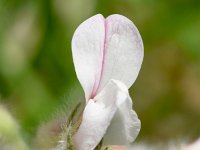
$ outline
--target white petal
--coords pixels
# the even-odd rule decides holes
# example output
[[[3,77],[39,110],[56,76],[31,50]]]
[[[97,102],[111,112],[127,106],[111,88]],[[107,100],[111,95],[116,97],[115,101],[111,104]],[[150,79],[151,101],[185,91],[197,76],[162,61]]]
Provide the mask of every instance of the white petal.
[[[73,37],[72,42],[72,49],[73,59],[77,76],[84,90],[86,96],[86,100],[87,100],[95,95],[92,94],[97,90],[98,87],[101,74],[102,63],[105,34],[104,18],[102,15],[98,14],[88,19],[81,24],[76,30]]]
[[[72,50],[75,67],[76,72],[79,80],[84,90],[86,96],[86,100],[93,98],[96,94],[100,92],[110,79],[115,79],[121,81],[129,88],[133,83],[137,77],[140,69],[143,58],[143,43],[139,32],[133,23],[127,18],[123,16],[119,15],[112,15],[105,19],[101,14],[92,17],[88,19],[79,26],[75,32],[72,41]]]
[[[133,110],[132,109],[132,101],[128,93],[128,91],[126,87],[120,82],[115,81],[121,89],[122,90],[126,92],[126,99],[118,99],[117,106],[117,110],[107,131],[104,137],[103,144],[106,145],[127,145],[134,141],[137,136],[139,133],[141,127],[141,123],[137,116],[136,112]]]
[[[105,39],[106,37],[105,45],[102,76],[98,90],[99,92],[105,86],[110,79],[114,79],[118,80],[122,82],[129,88],[133,83],[136,79],[140,70],[143,58],[143,43],[139,32],[134,24],[127,18],[121,15],[119,15],[115,14],[108,17],[105,22],[105,29],[106,33]]]
[[[78,150],[93,150],[101,140],[105,133],[116,111],[117,107],[117,102],[123,101],[127,98],[127,94],[123,91],[120,88],[114,81],[110,81],[105,87],[93,100],[89,100],[85,108],[83,115],[82,122],[77,132],[74,136],[74,144]]]

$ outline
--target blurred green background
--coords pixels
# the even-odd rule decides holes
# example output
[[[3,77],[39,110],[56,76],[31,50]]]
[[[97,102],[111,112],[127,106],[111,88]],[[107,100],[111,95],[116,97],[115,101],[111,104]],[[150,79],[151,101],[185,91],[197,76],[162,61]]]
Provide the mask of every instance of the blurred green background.
[[[70,101],[76,100],[73,95],[83,95],[83,92],[76,77],[72,60],[71,47],[71,39],[74,31],[81,22],[95,14],[100,13],[106,16],[116,13],[125,15],[135,23],[139,30],[143,39],[145,50],[145,55],[143,65],[141,71],[137,80],[130,90],[131,96],[133,97],[134,107],[140,118],[142,123],[142,128],[137,141],[165,142],[165,141],[181,139],[194,139],[200,136],[200,0],[167,0],[163,1],[155,0],[8,0],[0,0],[0,103],[4,105],[12,114],[16,119],[20,126],[23,134],[29,141],[35,134],[35,132],[42,122],[47,120],[57,113],[62,106]]]

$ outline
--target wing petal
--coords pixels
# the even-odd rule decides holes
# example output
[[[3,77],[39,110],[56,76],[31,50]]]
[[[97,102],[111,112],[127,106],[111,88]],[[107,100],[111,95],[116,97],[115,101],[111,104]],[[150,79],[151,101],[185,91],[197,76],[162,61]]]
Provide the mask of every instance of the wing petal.
[[[139,133],[141,127],[141,123],[135,111],[133,110],[132,109],[132,101],[128,93],[128,89],[119,81],[115,81],[121,89],[122,90],[126,93],[126,99],[118,99],[117,106],[117,110],[107,131],[104,137],[103,144],[108,145],[127,145],[134,141]]]
[[[74,144],[78,150],[92,150],[96,147],[103,137],[116,111],[117,107],[117,102],[125,100],[127,95],[122,91],[121,90],[115,82],[111,80],[99,94],[92,100],[88,101],[88,102],[83,113],[82,123],[81,124],[77,132],[74,136]]]

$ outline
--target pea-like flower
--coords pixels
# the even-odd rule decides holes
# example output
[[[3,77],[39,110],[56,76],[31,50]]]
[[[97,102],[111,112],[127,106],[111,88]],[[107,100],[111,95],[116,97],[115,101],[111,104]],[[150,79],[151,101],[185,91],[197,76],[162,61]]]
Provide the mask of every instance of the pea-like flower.
[[[83,113],[81,123],[77,131],[73,136],[74,144],[78,150],[93,150],[99,143],[102,139],[103,145],[126,145],[134,141],[140,130],[141,124],[134,110],[132,110],[132,101],[130,96],[128,90],[137,78],[143,59],[143,43],[139,32],[134,24],[127,18],[121,15],[115,14],[105,18],[100,13],[84,21],[75,31],[72,41],[72,49],[73,59],[77,76],[85,93],[86,103]]]

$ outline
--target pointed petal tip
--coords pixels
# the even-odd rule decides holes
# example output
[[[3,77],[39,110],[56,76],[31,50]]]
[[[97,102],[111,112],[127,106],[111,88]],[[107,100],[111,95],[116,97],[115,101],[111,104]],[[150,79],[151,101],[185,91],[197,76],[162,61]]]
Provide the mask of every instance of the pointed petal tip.
[[[129,132],[133,134],[131,134],[129,135],[128,140],[130,143],[134,142],[137,137],[139,134],[141,127],[141,122],[137,115],[137,114],[133,109],[132,112],[132,117],[130,113],[130,117],[132,121],[131,125],[132,124],[129,128]]]

